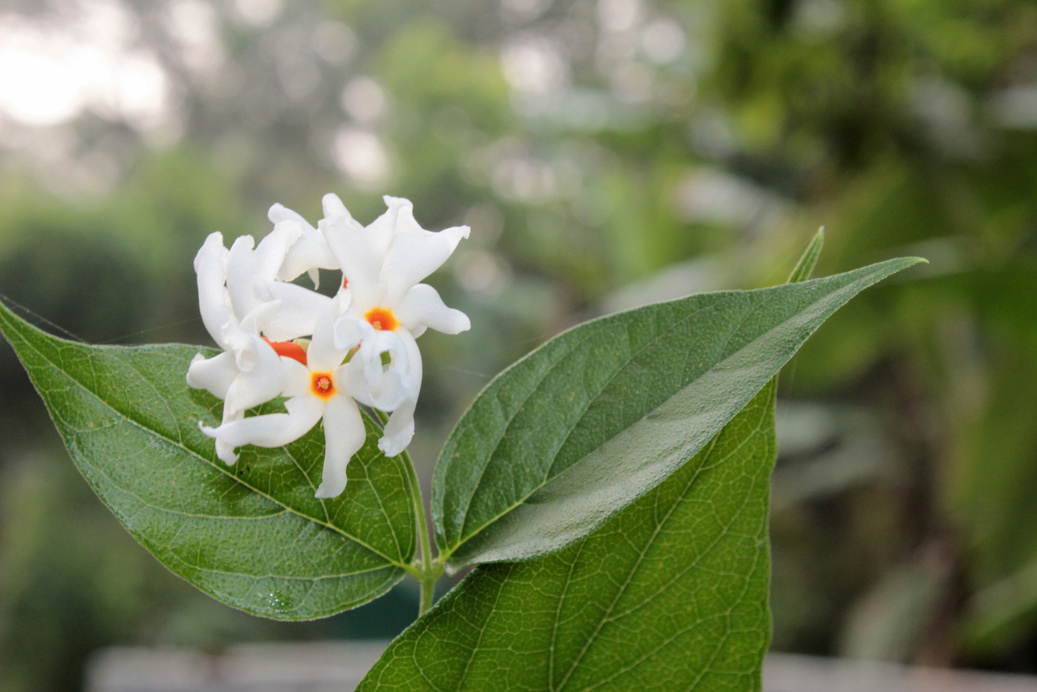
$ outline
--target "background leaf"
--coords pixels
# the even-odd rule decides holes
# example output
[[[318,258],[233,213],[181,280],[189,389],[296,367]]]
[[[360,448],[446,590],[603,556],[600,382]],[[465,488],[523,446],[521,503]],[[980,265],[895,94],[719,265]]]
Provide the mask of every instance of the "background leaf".
[[[360,685],[359,690],[474,689],[599,690],[681,689],[738,690],[760,689],[760,670],[771,632],[767,600],[770,565],[767,538],[769,479],[775,454],[774,413],[775,387],[773,379],[711,442],[666,481],[621,512],[590,537],[564,551],[533,561],[479,566],[437,606],[396,640]]]
[[[206,392],[188,388],[184,374],[198,348],[180,345],[133,347],[93,346],[61,340],[30,326],[0,304],[0,330],[11,343],[43,399],[76,465],[96,492],[136,539],[174,572],[225,603],[257,615],[293,621],[330,615],[377,598],[402,578],[415,550],[412,492],[401,458],[384,459],[375,445],[380,431],[368,420],[368,442],[350,464],[347,491],[331,501],[313,498],[323,462],[323,432],[319,427],[285,449],[242,448],[237,464],[230,468],[215,458],[213,441],[198,430],[198,420],[217,424],[223,403]]]
[[[721,430],[777,372],[807,338],[828,317],[862,289],[920,260],[892,260],[827,278],[759,290],[703,294],[625,312],[581,325],[548,342],[492,381],[461,420],[441,453],[434,476],[432,510],[440,547],[454,565],[527,558],[557,550],[589,534],[596,526],[666,478]]]

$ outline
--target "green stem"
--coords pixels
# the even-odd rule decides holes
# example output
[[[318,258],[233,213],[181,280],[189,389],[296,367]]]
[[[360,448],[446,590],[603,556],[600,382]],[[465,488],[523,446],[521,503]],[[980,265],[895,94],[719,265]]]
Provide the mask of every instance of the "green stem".
[[[419,617],[433,605],[435,584],[445,571],[443,565],[439,560],[433,561],[431,553],[431,541],[428,529],[420,483],[409,451],[404,450],[401,454],[405,463],[409,483],[411,487],[415,516],[419,537],[421,556],[414,569],[408,571],[416,577],[420,583]],[[387,421],[388,417],[386,413],[376,409],[375,413],[384,425]]]
[[[431,606],[433,601],[435,584],[442,572],[442,568],[438,562],[433,563],[431,552],[431,543],[427,525],[422,494],[415,468],[408,452],[404,451],[405,461],[409,479],[411,485],[415,511],[415,516],[418,527],[421,551],[420,570],[417,575],[421,585],[421,593],[419,605],[419,616],[428,610]]]

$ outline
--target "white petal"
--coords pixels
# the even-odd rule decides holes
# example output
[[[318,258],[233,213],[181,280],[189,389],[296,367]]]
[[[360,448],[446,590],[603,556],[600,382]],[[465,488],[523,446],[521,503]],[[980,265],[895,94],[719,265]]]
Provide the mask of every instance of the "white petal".
[[[218,398],[224,399],[230,386],[234,379],[239,373],[233,353],[226,351],[210,358],[206,358],[198,353],[192,360],[187,373],[187,384],[193,388],[205,389]]]
[[[302,232],[301,237],[290,247],[278,272],[276,278],[281,281],[292,281],[304,273],[308,274],[315,288],[319,287],[319,269],[340,269],[339,264],[320,231],[308,222],[299,214],[276,203],[269,210],[268,217],[276,225],[293,223],[298,225]],[[324,198],[333,197],[337,202],[338,198],[333,195],[329,195]],[[338,205],[345,211],[339,200]],[[329,207],[325,201],[325,211]]]
[[[392,413],[384,429],[384,434],[378,443],[379,449],[388,457],[392,457],[402,453],[412,439],[414,432],[414,413],[416,405],[416,399],[409,399]]]
[[[384,260],[390,245],[400,225],[401,218],[413,221],[412,204],[408,199],[388,196],[383,196],[383,200],[387,206],[387,210],[366,228],[370,242],[376,250],[377,255]]]
[[[336,260],[351,291],[365,305],[373,306],[375,298],[371,294],[376,291],[380,280],[379,273],[384,256],[372,243],[371,237],[364,227],[347,214],[326,217],[319,222],[319,228]]]
[[[306,229],[301,237],[291,246],[286,254],[283,262],[276,275],[277,280],[291,281],[304,273],[308,273],[316,288],[319,283],[317,269],[338,269],[339,266],[322,235],[315,229],[307,224]]]
[[[414,337],[405,330],[396,330],[406,349],[407,357],[407,371],[410,377],[417,381],[417,389],[420,389],[420,384],[423,374],[421,354]],[[416,389],[414,398],[416,399]]]
[[[219,232],[209,235],[196,255],[194,265],[197,276],[197,284],[201,317],[208,332],[221,347],[227,348],[223,336],[229,325],[237,325],[225,286],[227,266],[228,250],[224,247],[222,236]]]
[[[322,199],[322,209],[326,218],[339,216],[352,218],[347,209],[339,197],[333,193],[327,193]]]
[[[352,399],[347,396],[334,396],[327,402],[323,417],[326,443],[325,457],[322,474],[322,481],[314,497],[329,498],[338,496],[343,492],[347,481],[346,469],[349,461],[362,447],[366,438],[366,430],[358,409]]]
[[[403,372],[387,369],[377,377],[373,377],[365,373],[363,384],[350,382],[350,391],[358,401],[366,405],[385,411],[392,411],[398,408],[406,401],[415,394],[420,384],[406,376]]]
[[[324,407],[324,402],[315,397],[307,395],[290,399],[284,404],[288,412],[255,416],[227,423],[215,428],[203,425],[199,427],[205,434],[215,438],[232,448],[236,448],[246,444],[251,444],[263,447],[280,447],[296,440],[305,434],[320,420]]]
[[[340,366],[348,354],[350,348],[339,348],[336,344],[336,337],[333,311],[327,310],[320,315],[314,328],[312,340],[307,351],[307,363],[310,370],[314,372],[325,372],[332,371]]]
[[[427,327],[448,334],[457,334],[470,328],[470,320],[463,312],[446,306],[437,291],[427,284],[418,284],[409,291],[395,308],[394,313],[402,326],[413,332],[420,327]]]
[[[281,357],[282,370],[284,374],[285,381],[282,395],[291,398],[310,395],[312,382],[311,379],[311,372],[307,366],[291,358]]]
[[[366,334],[361,344],[359,355],[361,360],[368,362],[381,361],[381,354],[391,354],[404,351],[405,347],[396,331],[389,331],[377,330],[372,327]]]
[[[466,226],[449,228],[439,232],[430,232],[421,228],[414,218],[411,203],[398,198],[386,197],[386,203],[397,208],[397,219],[391,244],[387,250],[382,268],[382,277],[388,284],[388,293],[385,300],[390,305],[396,305],[409,289],[440,267],[451,255],[462,238],[467,238],[471,230]]]
[[[307,231],[317,231],[303,216],[292,210],[285,207],[279,203],[274,203],[268,211],[268,219],[276,225],[282,222],[289,221],[297,223],[303,229],[304,233]]]
[[[420,390],[422,367],[420,352],[412,337],[403,329],[392,332],[375,332],[364,340],[359,351],[343,369],[348,391],[361,403],[385,411],[393,411],[409,399],[416,399]],[[389,364],[382,364],[382,353],[390,354]]]
[[[234,329],[228,328],[222,336],[227,350],[233,352],[236,366],[240,372],[250,372],[259,366],[264,356],[268,356],[272,349],[255,331],[250,332],[238,327]]]
[[[374,335],[375,330],[366,320],[350,315],[345,315],[336,320],[334,326],[334,345],[336,349],[343,350],[347,352],[361,344],[365,338]]]
[[[237,418],[248,409],[271,400],[280,395],[285,387],[286,381],[284,365],[272,347],[256,337],[257,343],[254,348],[256,359],[255,367],[247,372],[241,372],[230,385],[224,398],[224,423]]]
[[[233,465],[236,463],[238,456],[234,451],[234,447],[220,440],[218,438],[215,442],[216,455],[229,466]]]
[[[256,277],[252,270],[251,256],[253,251],[254,243],[253,237],[249,235],[237,237],[231,246],[228,256],[226,281],[228,294],[235,314],[242,316],[254,309],[256,301],[253,286]]]
[[[215,446],[217,457],[224,461],[229,466],[235,464],[239,456],[235,452],[235,447],[220,439],[216,439]],[[244,411],[231,412],[225,407],[221,425],[226,425],[229,423],[242,420],[244,417]],[[199,421],[200,428],[205,432],[205,426]]]
[[[302,235],[302,228],[296,223],[284,223],[276,225],[273,231],[264,238],[254,250],[252,236],[242,236],[235,241],[230,250],[227,263],[227,289],[236,314],[240,316],[247,314],[265,299],[262,289],[264,282],[275,279],[289,249]]]
[[[297,223],[289,223],[287,224],[275,224],[274,229],[265,237],[261,240],[252,257],[253,271],[260,276],[273,278],[281,267],[290,248],[298,242],[304,235],[303,227]]]
[[[255,307],[242,316],[238,313],[240,327],[245,333],[252,334],[257,334],[261,331],[262,327],[273,315],[279,309],[280,305],[273,297],[268,289],[257,286],[262,289],[257,293],[260,293],[262,299],[256,303]]]
[[[277,307],[262,324],[263,333],[273,341],[286,341],[312,334],[319,316],[322,312],[330,310],[332,299],[299,285],[277,281],[264,281],[263,292],[279,303]]]

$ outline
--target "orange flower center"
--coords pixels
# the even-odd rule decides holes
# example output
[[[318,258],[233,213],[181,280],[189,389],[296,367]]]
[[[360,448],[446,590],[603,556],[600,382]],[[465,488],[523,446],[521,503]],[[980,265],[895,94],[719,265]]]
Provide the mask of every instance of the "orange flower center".
[[[307,363],[307,355],[305,350],[297,343],[290,341],[272,341],[262,336],[264,341],[270,345],[278,356],[287,357],[296,360],[305,366]]]
[[[365,318],[376,330],[383,331],[394,331],[399,327],[399,323],[391,309],[377,307],[365,313]]]
[[[330,373],[311,373],[311,389],[314,394],[324,399],[330,398],[335,392],[335,388]]]

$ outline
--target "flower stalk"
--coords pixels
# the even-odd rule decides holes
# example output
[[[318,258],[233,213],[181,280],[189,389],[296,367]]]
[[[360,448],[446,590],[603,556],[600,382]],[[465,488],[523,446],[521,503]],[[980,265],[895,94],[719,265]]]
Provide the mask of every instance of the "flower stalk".
[[[441,559],[432,559],[432,541],[424,508],[424,498],[414,463],[407,449],[402,454],[411,488],[419,545],[420,555],[411,565],[409,571],[420,583],[419,617],[432,607],[434,600],[435,585],[444,572],[444,565]],[[384,426],[388,420],[388,415],[383,411],[375,410],[376,415]]]

